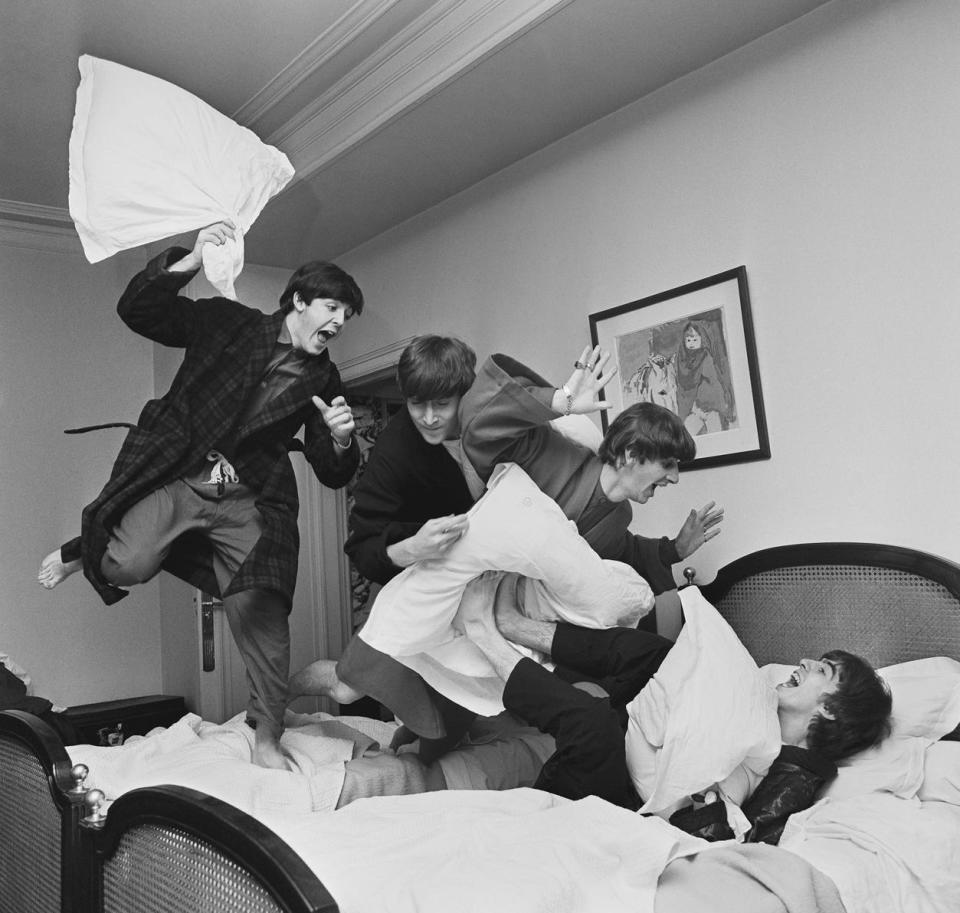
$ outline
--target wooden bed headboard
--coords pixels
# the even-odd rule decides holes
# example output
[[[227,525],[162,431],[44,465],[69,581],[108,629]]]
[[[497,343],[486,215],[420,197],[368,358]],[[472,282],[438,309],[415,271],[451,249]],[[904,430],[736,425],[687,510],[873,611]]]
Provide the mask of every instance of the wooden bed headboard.
[[[942,557],[902,547],[865,543],[829,542],[788,545],[759,550],[720,568],[714,581],[705,585],[694,579],[707,599],[724,615],[760,666],[772,662],[793,663],[802,657],[817,657],[831,649],[843,649],[863,656],[878,667],[933,656],[948,656],[960,661],[960,566]]]

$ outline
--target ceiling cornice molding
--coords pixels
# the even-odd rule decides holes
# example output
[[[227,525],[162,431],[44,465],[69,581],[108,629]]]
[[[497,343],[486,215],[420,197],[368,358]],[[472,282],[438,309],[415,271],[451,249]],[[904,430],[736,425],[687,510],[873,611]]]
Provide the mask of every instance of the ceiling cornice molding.
[[[233,117],[237,122],[249,127],[255,127],[256,123],[292,93],[399,2],[399,0],[359,0],[352,7],[316,39],[275,77],[234,113]]]
[[[396,365],[402,352],[416,337],[410,336],[398,340],[388,345],[374,349],[360,355],[343,360],[338,359],[337,366],[342,380],[345,384],[355,382]]]
[[[73,223],[68,210],[62,207],[55,207],[4,199],[0,199],[0,220],[11,220],[35,223],[50,222],[68,225],[72,229]]]
[[[367,138],[486,57],[571,2],[571,0],[527,0],[519,5],[516,0],[441,0],[335,85],[266,140],[282,149],[290,158],[297,172],[292,183],[306,178]]]
[[[38,251],[77,254],[83,256],[82,245],[67,212],[56,207],[43,206],[4,200],[0,200],[0,245]]]

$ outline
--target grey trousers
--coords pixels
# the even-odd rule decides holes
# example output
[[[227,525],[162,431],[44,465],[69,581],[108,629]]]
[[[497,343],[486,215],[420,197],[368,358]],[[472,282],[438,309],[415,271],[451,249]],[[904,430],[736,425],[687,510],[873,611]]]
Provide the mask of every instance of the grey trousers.
[[[113,531],[100,566],[105,579],[120,587],[148,581],[158,573],[176,538],[189,531],[202,533],[212,545],[214,570],[221,592],[225,591],[261,535],[261,523],[251,490],[240,484],[226,484],[221,495],[216,486],[178,479],[156,490],[129,508]],[[253,588],[222,599],[230,629],[243,660],[250,694],[247,715],[249,721],[282,730],[289,674],[290,648],[288,618],[289,606],[277,593]]]

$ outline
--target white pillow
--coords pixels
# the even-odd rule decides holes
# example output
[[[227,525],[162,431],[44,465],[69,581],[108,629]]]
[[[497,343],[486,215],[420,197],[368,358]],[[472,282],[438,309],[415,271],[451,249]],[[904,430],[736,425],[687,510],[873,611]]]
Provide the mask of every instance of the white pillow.
[[[729,777],[739,765],[753,788],[765,774],[781,749],[781,735],[776,709],[776,698],[750,655],[733,630],[694,585],[679,592],[686,622],[675,644],[651,680],[627,706],[626,760],[631,779],[644,804],[640,811],[668,815],[679,801]]]
[[[890,686],[893,697],[893,731],[895,735],[920,736],[935,741],[952,731],[960,722],[960,662],[947,657],[933,657],[898,664],[880,669],[880,673]]]
[[[655,604],[649,584],[628,565],[602,559],[579,534],[575,525],[517,464],[498,464],[489,482],[487,493],[470,509],[468,529],[442,558],[419,561],[384,585],[359,636],[372,647],[395,658],[418,673],[438,692],[483,716],[501,713],[503,684],[482,652],[453,624],[468,583],[486,570],[513,571],[533,580],[525,588],[525,611],[537,618],[565,621],[585,627],[606,628],[619,625],[633,627]]]
[[[95,263],[117,252],[197,229],[228,218],[238,227],[237,240],[220,246],[206,245],[203,251],[204,267],[210,282],[223,294],[234,298],[233,281],[243,266],[243,236],[269,200],[288,183],[295,171],[285,155],[190,93],[163,80],[112,62],[85,55],[79,57],[80,80],[69,147],[69,208],[88,260]]]
[[[960,742],[937,742],[929,746],[925,752],[923,782],[917,794],[921,800],[945,802],[960,806]]]
[[[878,745],[838,762],[838,775],[820,790],[819,798],[827,797],[838,800],[875,792],[887,792],[905,799],[916,797],[924,778],[924,752],[930,743],[927,739],[910,736],[891,736]]]

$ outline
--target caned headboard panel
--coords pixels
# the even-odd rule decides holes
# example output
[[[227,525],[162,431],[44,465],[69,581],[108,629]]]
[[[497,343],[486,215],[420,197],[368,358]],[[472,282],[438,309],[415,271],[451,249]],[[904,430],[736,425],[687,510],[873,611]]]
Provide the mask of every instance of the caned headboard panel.
[[[329,893],[303,862],[277,835],[247,814],[215,798],[184,787],[160,786],[133,790],[120,797],[111,807],[103,830],[93,836],[96,860],[94,908],[101,913],[167,913],[174,898],[176,913],[335,913],[337,907]]]
[[[756,551],[721,568],[713,582],[700,587],[705,596],[725,616],[760,666],[772,662],[794,663],[801,657],[816,657],[835,647],[862,655],[878,667],[931,656],[949,656],[960,661],[960,565],[935,555],[895,546],[843,542],[788,545]]]

